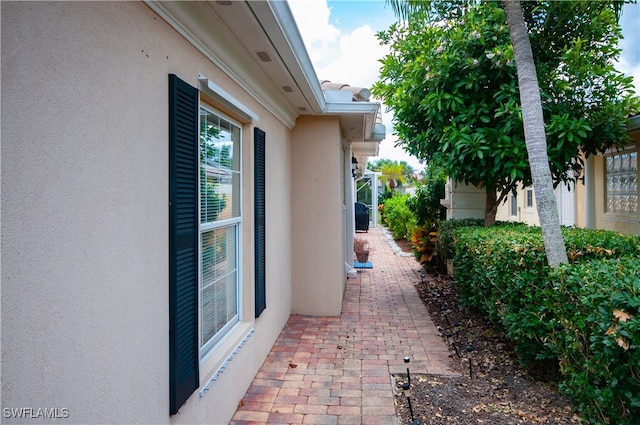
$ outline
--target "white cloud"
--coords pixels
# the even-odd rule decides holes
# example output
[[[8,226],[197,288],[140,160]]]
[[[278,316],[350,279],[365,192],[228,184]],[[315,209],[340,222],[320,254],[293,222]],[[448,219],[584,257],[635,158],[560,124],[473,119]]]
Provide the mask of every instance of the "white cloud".
[[[628,59],[624,57],[620,57],[620,61],[618,63],[616,67],[619,71],[625,74],[625,75],[633,77],[635,92],[636,96],[640,96],[640,63],[636,63],[634,64],[630,63]]]
[[[329,23],[330,17],[330,11],[325,0],[289,0],[289,5],[294,16],[299,30],[307,48],[310,57],[315,67],[327,61],[330,56],[334,54],[335,48],[339,41],[340,31],[335,27]]]
[[[289,0],[289,4],[319,79],[368,88],[377,80],[379,65],[378,61],[387,53],[388,49],[379,45],[373,29],[367,25],[362,26],[349,33],[341,33],[339,29],[331,24],[331,11],[327,4],[326,0]]]
[[[332,25],[331,11],[327,4],[326,0],[289,0],[289,4],[319,79],[348,84],[352,86],[370,88],[378,78],[380,65],[379,61],[388,53],[388,47],[380,45],[372,28],[368,25],[361,26],[348,33],[342,33],[339,29]],[[425,167],[420,164],[418,160],[404,152],[401,148],[393,147],[398,139],[391,134],[392,126],[392,114],[386,111],[383,105],[383,121],[387,129],[387,137],[380,145],[379,156],[371,159],[386,158],[399,161],[405,161],[417,170],[421,170]]]

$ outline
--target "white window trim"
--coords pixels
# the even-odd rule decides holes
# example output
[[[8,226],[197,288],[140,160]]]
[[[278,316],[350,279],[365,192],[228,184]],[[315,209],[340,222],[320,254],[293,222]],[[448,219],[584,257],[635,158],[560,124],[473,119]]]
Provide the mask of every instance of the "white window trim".
[[[254,112],[232,96],[219,86],[211,81],[206,77],[201,74],[198,75],[199,85],[199,90],[205,93],[217,102],[233,111],[241,117],[247,123],[251,123],[259,121],[259,116]]]
[[[518,217],[518,206],[517,195],[510,194],[510,198],[509,213],[510,217]],[[514,205],[516,210],[515,215],[514,212]]]
[[[533,188],[526,188],[525,191],[525,207],[528,209],[532,209],[534,205],[534,193]],[[531,204],[529,204],[529,194],[531,194]]]
[[[239,205],[239,216],[210,223],[200,223],[201,206],[201,202],[198,202],[198,221],[199,225],[198,244],[199,249],[198,256],[198,320],[201,321],[200,300],[201,292],[200,288],[202,276],[202,233],[210,230],[232,226],[235,226],[236,240],[235,248],[237,275],[237,290],[236,294],[237,320],[227,323],[218,333],[220,337],[211,339],[203,347],[202,342],[200,329],[198,332],[198,336],[200,355],[200,368],[216,350],[233,332],[237,325],[243,322],[243,272],[242,268],[243,260],[241,256],[243,251],[242,246],[243,235],[242,231],[243,223],[243,165],[242,157],[243,153],[244,129],[243,125],[223,112],[200,100],[199,107],[226,120],[240,129],[240,138],[239,145],[240,149],[239,172],[240,176],[239,183],[240,196],[238,197]],[[198,129],[200,129],[200,113],[198,113]],[[200,181],[197,186],[200,187]]]

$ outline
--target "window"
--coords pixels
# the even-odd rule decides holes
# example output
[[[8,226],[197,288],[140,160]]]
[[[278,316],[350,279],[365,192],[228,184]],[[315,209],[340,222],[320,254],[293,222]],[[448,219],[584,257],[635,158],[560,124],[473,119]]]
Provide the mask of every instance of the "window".
[[[169,75],[169,283],[169,386],[170,414],[174,415],[200,384],[200,372],[203,356],[241,320],[240,256],[241,202],[241,151],[242,133],[241,126],[229,118],[201,104],[199,91],[174,75]],[[225,94],[219,96],[217,100],[234,111],[239,110],[251,119],[255,116],[250,110],[240,108],[235,100]]]
[[[533,189],[529,188],[527,188],[526,191],[526,208],[533,208],[533,193],[534,195]]]
[[[240,201],[240,181],[241,177],[240,164],[241,128],[230,120],[223,117],[207,107],[200,106],[200,165],[200,271],[199,282],[200,352],[204,355],[220,340],[231,327],[239,321],[240,304],[239,271],[239,236],[241,220]]]
[[[518,210],[517,199],[516,195],[512,194],[510,196],[510,215],[514,217],[517,217],[518,215]]]
[[[621,214],[637,214],[638,210],[638,186],[637,181],[638,159],[638,151],[606,156],[605,172],[606,176],[606,210],[608,213]]]

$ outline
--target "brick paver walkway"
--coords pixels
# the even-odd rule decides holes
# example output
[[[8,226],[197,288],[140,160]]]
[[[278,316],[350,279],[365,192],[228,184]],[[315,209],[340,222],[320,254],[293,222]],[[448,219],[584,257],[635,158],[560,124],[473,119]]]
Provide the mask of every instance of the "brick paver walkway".
[[[413,285],[420,281],[421,267],[413,258],[395,254],[381,229],[373,228],[367,233],[358,233],[358,237],[366,238],[374,249],[369,256],[374,268],[359,270],[356,278],[348,278],[341,317],[317,317],[292,315],[246,394],[231,423],[236,425],[284,423],[289,424],[341,424],[392,425],[397,423],[390,374],[406,372],[405,355],[412,359],[409,365],[412,373],[448,374],[448,351]]]

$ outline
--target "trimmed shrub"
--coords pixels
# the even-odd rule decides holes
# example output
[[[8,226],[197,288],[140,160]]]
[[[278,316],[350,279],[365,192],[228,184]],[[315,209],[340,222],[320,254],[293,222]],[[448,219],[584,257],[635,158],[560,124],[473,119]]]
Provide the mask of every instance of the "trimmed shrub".
[[[455,256],[455,240],[453,232],[458,228],[467,227],[484,227],[484,219],[470,219],[461,219],[449,220],[441,222],[439,228],[438,240],[439,250],[439,254],[444,262],[447,260],[453,260]]]
[[[575,400],[579,410],[594,423],[617,424],[637,424],[640,417],[640,258],[628,256],[618,259],[597,259],[574,265],[561,267],[552,271],[553,290],[561,296],[556,297],[558,310],[556,315],[550,342],[560,361],[560,366],[564,379],[559,388]]]
[[[506,336],[513,341],[517,352],[523,363],[531,365],[541,360],[558,362],[563,378],[560,388],[569,395],[591,423],[620,424],[630,425],[640,417],[640,354],[638,350],[640,339],[640,236],[619,234],[600,230],[562,229],[571,263],[553,270],[547,266],[540,228],[519,225],[503,224],[491,228],[475,226],[454,228],[450,237],[455,243],[455,257],[456,281],[463,303],[481,309],[494,324],[504,329]]]
[[[387,199],[384,204],[384,220],[395,239],[405,238],[409,240],[416,224],[416,219],[407,205],[407,200],[409,199],[409,195],[396,195],[391,198]]]

